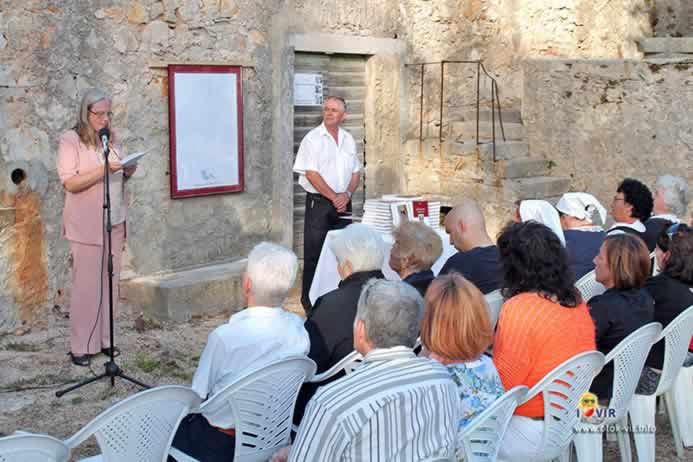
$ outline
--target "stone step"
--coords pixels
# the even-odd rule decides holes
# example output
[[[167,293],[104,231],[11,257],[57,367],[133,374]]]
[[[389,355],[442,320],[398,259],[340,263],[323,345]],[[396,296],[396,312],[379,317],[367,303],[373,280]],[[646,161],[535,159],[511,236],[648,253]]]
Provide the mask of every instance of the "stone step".
[[[505,160],[501,160],[497,162],[498,177],[508,179],[523,178],[549,175],[548,162],[546,159],[525,157],[527,158],[517,158]]]
[[[340,86],[357,87],[366,85],[365,74],[362,70],[362,72],[330,72],[329,74],[323,75],[323,84],[329,87]]]
[[[332,72],[337,71],[337,72],[352,71],[365,72],[365,59],[361,58],[344,58],[340,57],[339,59],[331,59],[327,67],[328,71]]]
[[[529,178],[517,179],[507,179],[503,181],[503,185],[507,192],[512,194],[518,199],[543,199],[561,195],[569,189],[571,178],[561,177],[538,176]]]
[[[502,109],[501,114],[502,120],[504,124],[509,123],[522,123],[521,111],[509,109],[508,110]],[[491,121],[492,117],[491,111],[487,108],[481,108],[479,114],[479,121]],[[477,114],[475,109],[470,111],[465,111],[461,114],[464,121],[476,121]],[[496,118],[497,123],[499,118],[496,110],[495,118]]]
[[[450,134],[451,138],[459,141],[464,140],[473,140],[476,136],[476,121],[457,121],[451,123],[451,129]],[[504,123],[503,125],[506,141],[516,141],[525,139],[525,127],[520,123]],[[480,121],[479,126],[479,134],[480,140],[491,140],[493,135],[492,129],[493,125],[490,121]],[[495,129],[495,133],[496,141],[503,140],[500,124],[496,120]]]
[[[194,315],[215,314],[238,310],[245,305],[241,276],[246,267],[247,259],[242,259],[234,262],[209,265],[180,271],[139,277],[120,282],[121,294],[136,311],[141,311],[150,316],[162,320],[187,321]]]
[[[477,146],[475,142],[465,142],[447,141],[445,148],[445,152],[449,155],[463,156],[470,155],[475,155],[478,149],[480,155],[485,158],[491,159],[493,152],[493,147],[492,143],[483,143]],[[520,158],[526,158],[529,154],[529,147],[527,142],[517,141],[496,141],[496,160],[504,160]],[[414,140],[413,144],[414,152],[418,152],[418,141]],[[438,140],[433,141],[437,147]]]
[[[338,86],[331,85],[323,87],[323,95],[334,95],[339,96],[343,98],[347,101],[347,106],[349,106],[348,102],[353,99],[358,100],[364,100],[366,96],[366,86],[346,86],[342,85]]]
[[[641,51],[646,55],[675,55],[673,54],[684,55],[693,54],[693,37],[655,37],[641,40],[639,43]]]

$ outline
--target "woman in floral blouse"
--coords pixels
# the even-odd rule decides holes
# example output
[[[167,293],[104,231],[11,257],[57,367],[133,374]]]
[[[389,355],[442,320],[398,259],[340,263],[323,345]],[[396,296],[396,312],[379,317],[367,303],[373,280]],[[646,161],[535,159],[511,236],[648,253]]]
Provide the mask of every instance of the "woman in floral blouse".
[[[505,392],[492,359],[484,353],[492,343],[493,333],[490,322],[488,307],[483,295],[474,285],[459,274],[453,272],[435,279],[426,292],[424,312],[421,329],[421,341],[431,358],[447,366],[453,380],[457,385],[461,399],[461,419],[459,425],[459,430],[463,429],[473,418],[484,410]]]

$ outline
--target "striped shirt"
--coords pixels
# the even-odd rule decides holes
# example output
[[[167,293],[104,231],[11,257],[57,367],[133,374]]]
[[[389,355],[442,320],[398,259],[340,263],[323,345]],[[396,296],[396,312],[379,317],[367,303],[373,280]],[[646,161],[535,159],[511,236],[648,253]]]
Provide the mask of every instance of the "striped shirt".
[[[361,367],[348,376],[320,388],[309,404],[289,456],[289,462],[324,461],[361,461],[384,462],[389,461],[416,462],[436,456],[453,456],[456,445],[456,431],[460,415],[460,404],[456,387],[445,367],[432,360],[416,357],[410,348],[395,347],[388,349],[376,349],[367,354]]]

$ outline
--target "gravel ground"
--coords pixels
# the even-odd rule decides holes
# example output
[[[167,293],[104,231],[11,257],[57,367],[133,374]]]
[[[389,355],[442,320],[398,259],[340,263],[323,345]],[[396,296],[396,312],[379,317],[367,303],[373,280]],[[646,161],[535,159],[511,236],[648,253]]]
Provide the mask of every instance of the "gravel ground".
[[[67,394],[61,398],[55,398],[55,392],[70,384],[102,372],[106,357],[100,356],[93,359],[91,369],[71,365],[66,353],[69,348],[69,324],[62,311],[54,310],[39,324],[23,335],[6,335],[0,338],[0,433],[9,434],[17,430],[45,433],[63,439],[71,435],[106,408],[138,391],[137,387],[121,379],[116,379],[116,386],[111,388],[109,381],[103,380]],[[187,323],[154,323],[133,315],[125,304],[118,319],[118,345],[122,352],[118,360],[125,373],[150,385],[189,384],[209,331],[226,321],[228,314],[194,319]],[[677,461],[673,447],[673,440],[666,416],[657,415],[657,461]],[[95,455],[98,451],[93,437],[72,452],[75,459]],[[620,461],[616,443],[608,442],[605,447],[605,461]],[[298,312],[300,308],[294,290],[288,308]],[[685,451],[685,460],[693,461],[693,448]]]

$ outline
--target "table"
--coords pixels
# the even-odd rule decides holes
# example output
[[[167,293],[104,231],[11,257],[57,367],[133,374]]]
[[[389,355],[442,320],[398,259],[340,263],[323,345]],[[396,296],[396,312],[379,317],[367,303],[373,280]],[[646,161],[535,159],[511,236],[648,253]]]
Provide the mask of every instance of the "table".
[[[311,304],[315,304],[315,301],[321,296],[333,290],[337,289],[340,279],[337,269],[337,263],[336,258],[329,245],[329,241],[343,231],[341,230],[333,230],[328,232],[324,242],[316,269],[313,281],[309,293],[309,297]],[[449,257],[455,254],[457,251],[450,243],[449,235],[441,230],[436,230],[443,243],[443,251],[441,256],[437,259],[432,268],[433,273],[437,275]],[[391,269],[389,265],[390,251],[394,243],[394,237],[390,234],[381,234],[385,245],[384,260],[382,271],[386,279],[391,280],[400,280],[399,275]]]

